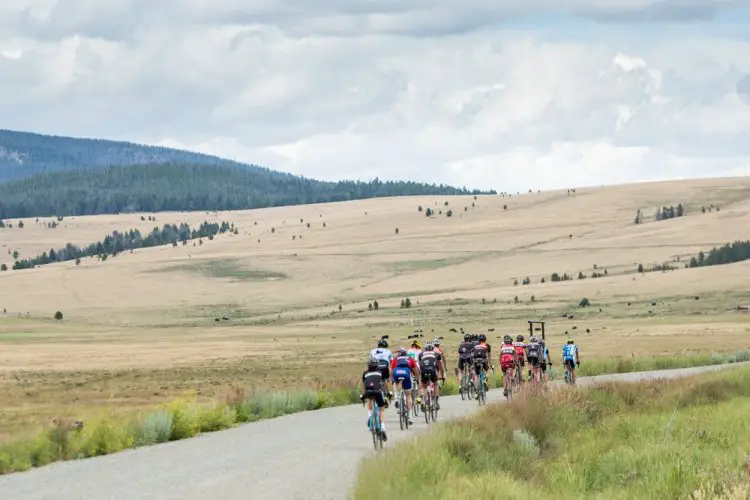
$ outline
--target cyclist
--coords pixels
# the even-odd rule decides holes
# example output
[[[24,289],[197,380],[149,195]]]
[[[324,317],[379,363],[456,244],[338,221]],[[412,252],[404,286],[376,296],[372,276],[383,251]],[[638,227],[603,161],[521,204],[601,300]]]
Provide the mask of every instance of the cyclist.
[[[517,355],[515,347],[513,343],[513,338],[509,335],[505,335],[503,339],[503,343],[500,348],[500,362],[503,375],[503,380],[504,396],[507,396],[508,384],[513,383],[508,381],[513,380],[515,362],[517,358]]]
[[[526,349],[527,359],[531,368],[533,381],[537,382],[541,382],[540,365],[540,361],[542,357],[542,351],[541,353],[542,346],[539,342],[536,336],[531,336]]]
[[[460,389],[461,383],[464,371],[471,363],[471,358],[474,346],[471,340],[471,334],[466,333],[463,338],[463,342],[459,345],[458,352],[458,363],[457,382]]]
[[[431,380],[434,384],[435,394],[435,406],[439,411],[439,386],[437,385],[438,375],[440,371],[443,360],[441,355],[435,351],[433,343],[426,343],[424,351],[420,353],[418,359],[421,376],[420,381],[420,391],[421,399],[423,402],[427,387],[427,385]],[[427,412],[424,403],[420,402],[422,411]]]
[[[408,351],[407,350],[407,355],[412,358],[417,364],[418,358],[422,351],[422,346],[418,339],[414,339]],[[417,391],[417,403],[421,405],[421,396]],[[412,381],[412,384],[415,388],[418,383],[418,379],[414,378]]]
[[[576,375],[575,371],[577,366],[580,366],[579,353],[578,347],[572,338],[568,338],[567,344],[563,346],[563,364],[570,369],[572,383],[575,384],[576,380]]]
[[[519,334],[516,338],[516,342],[514,342],[514,346],[516,351],[517,356],[517,360],[521,369],[525,367],[526,349],[526,345],[524,342],[524,336]],[[523,377],[519,376],[521,381],[524,381]]]
[[[483,333],[477,336],[477,343],[472,352],[472,356],[474,364],[474,368],[473,379],[476,387],[481,368],[484,368],[485,374],[489,371],[491,359],[491,346],[486,341],[486,337]],[[489,389],[488,385],[485,378],[484,386],[485,393]],[[479,396],[477,392],[474,399],[478,399]]]
[[[388,404],[383,391],[383,379],[379,364],[379,360],[374,358],[370,358],[365,371],[362,376],[363,389],[363,393],[360,397],[361,400],[368,399],[368,416],[367,427],[370,427],[373,414],[373,399],[378,405],[382,439],[387,442],[387,437],[385,428],[384,411]]]
[[[397,352],[397,356],[391,361],[392,382],[397,386],[399,390],[405,391],[405,396],[407,408],[407,416],[410,426],[412,423],[410,416],[412,407],[412,375],[417,379],[418,369],[416,362],[407,353],[406,348],[400,347]],[[398,400],[395,405],[398,409]]]
[[[445,375],[448,369],[447,366],[447,361],[444,350],[441,346],[441,341],[437,338],[432,341],[434,347],[434,351],[439,354],[442,360],[441,371],[439,374],[439,379],[445,380]]]
[[[392,352],[388,349],[389,345],[385,338],[381,338],[378,342],[377,347],[370,351],[370,358],[374,358],[379,362],[379,366],[388,396],[392,398],[390,375],[390,364],[393,358]]]
[[[542,349],[541,348],[542,356],[541,368],[542,374],[542,380],[546,383],[548,380],[547,369],[547,365],[552,366],[552,362],[550,356],[549,350],[546,344],[543,339],[539,339]]]

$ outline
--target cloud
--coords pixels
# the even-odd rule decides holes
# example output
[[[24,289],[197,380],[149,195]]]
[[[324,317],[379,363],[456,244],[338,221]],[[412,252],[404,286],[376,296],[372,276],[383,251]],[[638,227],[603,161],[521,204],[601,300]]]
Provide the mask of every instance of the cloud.
[[[578,0],[569,3],[569,13],[538,14],[554,8],[550,0],[509,1],[470,0],[460,3],[432,0],[378,1],[182,0],[144,1],[20,0],[0,6],[0,109],[6,127],[68,135],[105,137],[187,148],[319,178],[401,178],[511,190],[743,172],[750,173],[750,82],[750,37],[716,36],[706,30],[722,21],[649,31],[627,24],[601,24],[571,15],[617,18],[623,12],[641,12],[645,19],[685,20],[685,9],[705,8],[713,13],[733,6],[722,1]]]

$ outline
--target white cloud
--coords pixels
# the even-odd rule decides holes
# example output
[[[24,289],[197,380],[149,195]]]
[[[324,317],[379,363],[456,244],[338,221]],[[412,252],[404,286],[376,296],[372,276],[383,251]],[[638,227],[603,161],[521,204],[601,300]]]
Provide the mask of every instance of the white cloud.
[[[708,23],[667,27],[659,34],[632,24],[595,24],[564,18],[554,24],[534,24],[534,14],[555,7],[550,0],[467,1],[267,0],[249,3],[236,0],[95,1],[91,0],[17,0],[0,6],[0,110],[6,127],[61,134],[117,138],[192,149],[318,178],[407,178],[510,191],[697,175],[750,173],[750,107],[741,96],[750,94],[750,40],[719,38],[706,31]],[[569,10],[605,20],[708,19],[728,1],[674,2],[662,0],[575,0]]]

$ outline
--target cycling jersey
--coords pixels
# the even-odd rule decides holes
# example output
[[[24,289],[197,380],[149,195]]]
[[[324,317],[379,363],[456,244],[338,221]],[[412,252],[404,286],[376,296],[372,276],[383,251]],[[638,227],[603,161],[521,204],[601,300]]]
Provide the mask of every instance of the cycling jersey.
[[[563,360],[575,360],[575,356],[578,350],[578,346],[575,344],[565,344],[563,347]]]
[[[539,359],[541,352],[541,346],[539,342],[530,342],[527,346],[526,350],[528,358]]]
[[[407,350],[407,355],[412,359],[416,361],[416,360],[422,351],[420,349],[410,348],[411,349]]]
[[[438,367],[440,359],[441,359],[440,354],[433,351],[423,351],[418,357],[419,362],[420,370],[424,372],[429,371],[436,371]]]
[[[389,349],[381,348],[375,348],[370,351],[370,357],[377,359],[379,364],[381,368],[385,368],[389,366],[390,363],[393,358],[393,354]]]
[[[365,371],[362,376],[362,380],[364,384],[365,392],[374,391],[382,391],[382,384],[383,380],[380,371],[374,370],[376,371]]]
[[[391,360],[391,368],[394,369],[397,367],[402,368],[416,368],[416,362],[410,356],[406,355],[407,356],[397,356]]]
[[[474,348],[472,352],[472,356],[476,359],[488,359],[491,355],[491,348],[489,344],[483,343],[478,343]]]
[[[526,344],[523,342],[517,341],[513,343],[515,349],[518,356],[522,358],[524,357],[526,348]]]
[[[514,356],[517,353],[513,344],[502,344],[500,350],[500,358],[501,364],[513,364]]]
[[[471,356],[474,346],[473,342],[464,342],[459,345],[458,353],[460,358],[467,359]]]

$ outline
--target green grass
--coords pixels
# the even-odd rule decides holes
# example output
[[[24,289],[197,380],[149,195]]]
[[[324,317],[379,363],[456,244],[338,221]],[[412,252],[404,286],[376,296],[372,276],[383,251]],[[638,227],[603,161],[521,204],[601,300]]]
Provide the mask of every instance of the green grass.
[[[750,447],[750,421],[746,417],[750,408],[750,367],[725,372],[666,381],[603,383],[589,389],[566,387],[525,397],[520,395],[509,404],[491,405],[475,416],[438,425],[432,433],[396,446],[362,464],[354,499],[407,498],[421,499],[504,498],[600,498],[605,499],[656,498],[690,498],[696,491],[708,498],[745,498],[750,480],[749,465],[745,456]],[[403,464],[394,470],[393,463]]]
[[[283,279],[288,278],[286,274],[279,272],[264,270],[250,269],[244,266],[239,260],[233,259],[223,259],[221,260],[198,260],[194,262],[166,267],[154,272],[187,272],[196,273],[208,277],[237,280],[235,281],[263,281],[273,279]]]
[[[69,422],[62,422],[30,439],[23,439],[0,445],[0,474],[19,471],[57,461],[102,455],[136,447],[192,437],[199,434],[225,429],[240,424],[310,410],[358,403],[360,391],[358,379],[354,377],[314,388],[294,391],[271,390],[258,390],[248,393],[235,387],[223,400],[210,405],[199,404],[194,396],[174,401],[164,406],[125,420],[120,416],[107,414],[86,423],[83,430],[71,430]],[[630,371],[685,367],[734,362],[749,359],[748,350],[730,354],[715,354],[644,358],[636,363],[614,359],[591,360],[588,374],[621,373]],[[448,396],[458,394],[458,385],[452,373],[448,375],[440,395]],[[489,372],[486,377],[490,388],[502,388],[502,374]],[[561,377],[561,371],[556,367],[551,374],[553,379]]]
[[[108,454],[132,448],[188,438],[204,433],[226,429],[242,423],[277,417],[282,415],[359,402],[359,389],[353,380],[343,380],[334,384],[314,390],[287,391],[258,391],[247,393],[235,387],[224,400],[207,406],[198,404],[194,396],[174,401],[160,408],[127,420],[112,414],[105,414],[90,422],[85,422],[83,429],[75,429],[70,421],[59,421],[51,428],[30,439],[23,439],[0,445],[0,474],[22,471],[57,461],[85,458]]]

